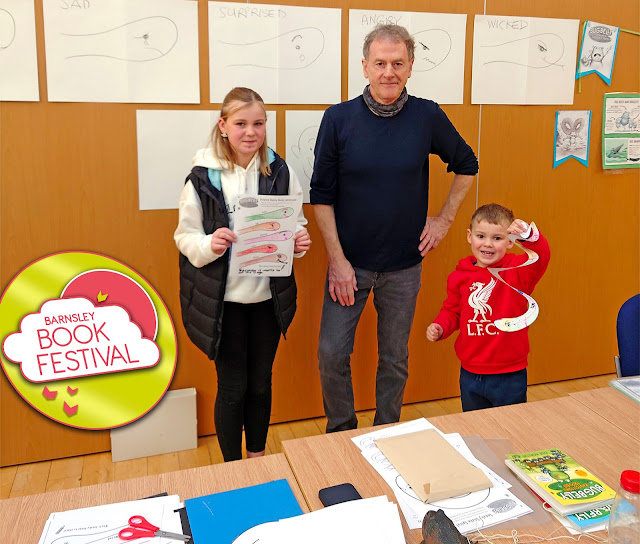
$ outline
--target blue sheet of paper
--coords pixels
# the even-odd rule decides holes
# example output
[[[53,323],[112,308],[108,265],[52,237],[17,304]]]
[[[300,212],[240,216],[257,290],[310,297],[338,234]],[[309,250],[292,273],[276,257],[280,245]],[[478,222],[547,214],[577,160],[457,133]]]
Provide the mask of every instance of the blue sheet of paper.
[[[259,524],[300,515],[302,511],[286,479],[282,479],[266,483],[186,500],[185,505],[193,536],[193,544],[205,544],[213,542],[217,544],[230,544],[243,532]]]

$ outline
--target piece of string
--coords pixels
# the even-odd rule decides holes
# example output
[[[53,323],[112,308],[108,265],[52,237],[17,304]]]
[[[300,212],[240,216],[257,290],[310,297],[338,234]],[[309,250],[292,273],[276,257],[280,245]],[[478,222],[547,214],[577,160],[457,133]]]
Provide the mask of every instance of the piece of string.
[[[567,535],[551,536],[558,531],[565,528],[561,525],[544,537],[527,533],[519,534],[517,530],[513,529],[509,535],[497,533],[492,535],[485,535],[478,529],[475,531],[481,538],[473,538],[473,542],[493,544],[493,539],[509,539],[515,544],[535,544],[543,542],[548,542],[561,539],[570,539],[579,542],[584,537],[592,540],[598,543],[605,543],[609,542],[609,538],[604,538],[583,532],[578,535]],[[522,537],[532,538],[532,540],[521,540]]]
[[[578,77],[578,93],[581,93],[581,85],[582,79],[581,75],[582,71],[580,60],[580,58],[579,57],[577,61],[578,67],[578,72],[580,77]],[[582,53],[582,48],[584,45],[584,38],[586,35],[586,28],[588,20],[583,23],[583,41],[579,51],[579,55],[580,54]]]

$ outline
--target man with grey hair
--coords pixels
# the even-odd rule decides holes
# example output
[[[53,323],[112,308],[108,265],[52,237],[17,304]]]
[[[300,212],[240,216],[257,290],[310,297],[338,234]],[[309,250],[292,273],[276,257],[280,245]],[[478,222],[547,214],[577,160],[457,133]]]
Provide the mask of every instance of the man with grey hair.
[[[324,240],[329,262],[323,306],[318,351],[320,374],[328,432],[357,428],[350,363],[357,324],[370,292],[378,315],[378,364],[376,378],[376,410],[374,425],[398,422],[408,373],[408,342],[420,286],[422,258],[444,238],[478,170],[476,156],[435,102],[408,95],[405,85],[411,74],[414,57],[414,41],[406,29],[397,25],[377,26],[364,40],[362,67],[369,84],[358,98],[329,107],[325,112],[316,141],[314,170],[311,182],[311,202]],[[454,174],[449,195],[438,216],[427,217],[430,154],[437,154]]]

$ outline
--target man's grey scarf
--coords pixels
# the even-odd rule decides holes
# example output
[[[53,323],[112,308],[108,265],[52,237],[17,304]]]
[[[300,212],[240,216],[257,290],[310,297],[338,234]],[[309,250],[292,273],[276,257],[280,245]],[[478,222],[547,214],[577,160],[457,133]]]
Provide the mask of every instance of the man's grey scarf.
[[[391,104],[387,105],[379,103],[372,97],[369,84],[364,88],[363,95],[363,99],[371,112],[378,116],[385,117],[391,117],[396,115],[402,108],[408,99],[408,94],[405,86],[403,89],[398,99]]]

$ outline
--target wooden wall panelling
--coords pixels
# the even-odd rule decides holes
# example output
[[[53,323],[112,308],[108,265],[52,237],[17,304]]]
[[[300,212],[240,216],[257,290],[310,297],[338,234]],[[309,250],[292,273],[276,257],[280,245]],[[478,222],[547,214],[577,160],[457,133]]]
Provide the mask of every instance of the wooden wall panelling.
[[[608,373],[614,369],[613,356],[617,351],[615,320],[621,303],[639,290],[639,233],[639,170],[602,171],[601,152],[602,111],[603,94],[607,92],[637,92],[640,88],[639,37],[621,32],[611,86],[606,85],[595,73],[581,79],[581,93],[577,82],[573,105],[527,106],[484,105],[482,113],[480,203],[496,201],[512,207],[517,216],[527,220],[535,220],[550,241],[552,257],[549,269],[533,295],[540,304],[541,312],[537,322],[530,330],[531,350],[529,373],[530,384]],[[623,2],[613,11],[603,4],[544,1],[533,3],[521,1],[492,0],[487,3],[487,13],[492,14],[581,19],[580,33],[585,19],[638,30],[640,8],[637,2]],[[553,169],[553,149],[556,110],[592,110],[592,121],[588,169],[573,159]]]

